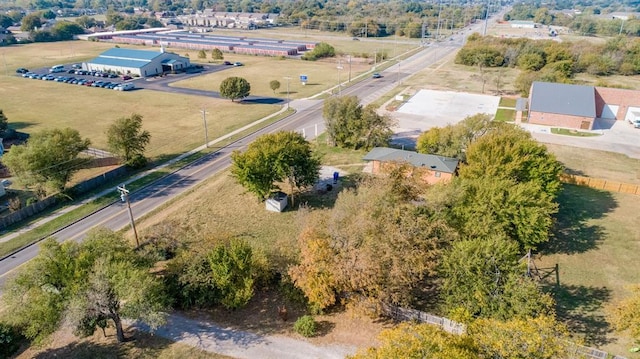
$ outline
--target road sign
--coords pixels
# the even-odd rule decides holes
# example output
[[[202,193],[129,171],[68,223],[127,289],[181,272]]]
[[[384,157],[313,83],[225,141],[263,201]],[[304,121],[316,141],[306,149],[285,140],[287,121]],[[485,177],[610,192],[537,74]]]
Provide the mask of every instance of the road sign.
[[[303,82],[307,82],[308,80],[308,79],[307,75],[300,75],[300,81]]]

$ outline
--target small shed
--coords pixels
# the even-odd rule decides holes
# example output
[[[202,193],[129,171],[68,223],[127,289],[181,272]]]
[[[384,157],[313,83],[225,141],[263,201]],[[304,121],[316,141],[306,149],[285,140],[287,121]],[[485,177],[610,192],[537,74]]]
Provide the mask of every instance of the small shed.
[[[281,192],[275,192],[265,201],[266,209],[273,212],[281,212],[287,207],[288,203],[288,197],[285,193]]]

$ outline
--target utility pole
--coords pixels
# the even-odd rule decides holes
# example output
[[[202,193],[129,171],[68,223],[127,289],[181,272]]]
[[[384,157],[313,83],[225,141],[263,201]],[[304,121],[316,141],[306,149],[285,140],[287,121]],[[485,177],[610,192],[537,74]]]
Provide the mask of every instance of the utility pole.
[[[483,31],[483,36],[486,36],[488,21],[489,14],[490,0],[487,0],[487,7],[485,17],[485,21]]]
[[[289,96],[290,92],[290,88],[289,86],[291,77],[287,77],[289,76],[283,78],[287,81],[287,109],[289,109],[289,103],[290,101]]]
[[[201,111],[203,120],[204,127],[205,141],[205,147],[208,148],[209,146],[208,133],[206,117],[206,113],[207,113],[205,108],[204,107]]]
[[[136,230],[135,223],[130,204],[129,197],[129,192],[130,191],[125,188],[125,184],[121,184],[123,185],[117,187],[117,190],[120,192],[121,200],[127,204],[127,205],[130,221],[131,226],[134,233],[134,235],[136,242],[136,247],[140,247],[138,235]]]
[[[338,93],[339,97],[341,94],[341,89],[340,74],[340,70],[344,69],[343,68],[341,62],[341,60],[338,60],[337,72],[338,74]]]
[[[351,81],[351,55],[348,55],[349,72],[348,82],[350,83]]]
[[[400,61],[398,61],[397,76],[397,80],[395,81],[399,83],[400,71]]]

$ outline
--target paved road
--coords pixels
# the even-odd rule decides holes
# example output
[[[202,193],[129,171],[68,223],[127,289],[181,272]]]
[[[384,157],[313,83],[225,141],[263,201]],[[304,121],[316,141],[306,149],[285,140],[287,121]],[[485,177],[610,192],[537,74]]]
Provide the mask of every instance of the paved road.
[[[262,129],[255,133],[222,148],[217,152],[206,156],[140,190],[129,194],[134,217],[140,217],[158,207],[170,199],[215,174],[226,169],[230,164],[230,155],[234,150],[241,149],[260,135],[281,130],[292,130],[303,132],[307,138],[312,139],[316,134],[324,131],[321,100],[300,100],[292,103],[292,107],[296,108],[296,114]],[[358,95],[364,104],[368,104],[393,88],[406,77],[424,68],[455,51],[457,46],[430,47],[402,62],[399,70],[394,67],[382,72],[384,77],[380,79],[367,79],[341,91],[341,95]],[[117,202],[53,234],[60,241],[81,240],[92,227],[101,226],[114,230],[118,230],[130,224],[124,203]],[[38,252],[38,245],[33,245],[0,261],[0,289],[3,285],[7,274],[12,270],[36,256]]]

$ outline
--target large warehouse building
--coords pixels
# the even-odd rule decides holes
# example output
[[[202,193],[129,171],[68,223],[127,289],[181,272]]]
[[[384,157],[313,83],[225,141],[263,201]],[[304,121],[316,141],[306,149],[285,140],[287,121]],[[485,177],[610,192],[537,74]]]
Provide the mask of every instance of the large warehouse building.
[[[152,76],[163,73],[183,70],[191,66],[188,58],[172,53],[165,52],[163,48],[160,52],[154,51],[139,50],[119,48],[114,48],[108,50],[101,54],[96,58],[84,64],[83,67],[86,70],[112,72],[142,76],[143,77]]]

